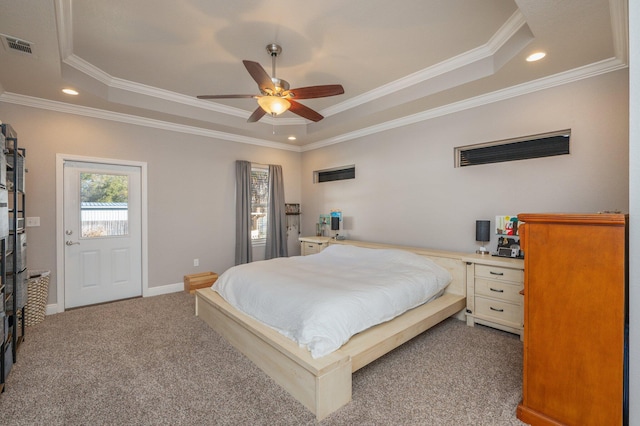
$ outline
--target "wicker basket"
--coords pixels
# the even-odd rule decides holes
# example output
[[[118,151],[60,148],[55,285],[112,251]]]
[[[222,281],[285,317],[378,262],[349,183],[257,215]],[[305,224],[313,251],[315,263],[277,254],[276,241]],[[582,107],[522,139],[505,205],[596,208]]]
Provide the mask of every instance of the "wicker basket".
[[[50,271],[28,270],[27,289],[28,294],[27,298],[27,302],[25,306],[25,326],[31,326],[36,325],[44,320],[46,311],[46,307],[48,300],[48,291],[50,276]]]

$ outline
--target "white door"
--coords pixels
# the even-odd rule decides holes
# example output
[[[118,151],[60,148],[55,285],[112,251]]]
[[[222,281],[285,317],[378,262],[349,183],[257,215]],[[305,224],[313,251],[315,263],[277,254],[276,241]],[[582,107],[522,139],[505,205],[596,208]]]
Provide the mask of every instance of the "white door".
[[[64,307],[69,308],[139,296],[142,294],[141,191],[141,171],[139,167],[74,161],[65,161],[63,178],[64,220]]]

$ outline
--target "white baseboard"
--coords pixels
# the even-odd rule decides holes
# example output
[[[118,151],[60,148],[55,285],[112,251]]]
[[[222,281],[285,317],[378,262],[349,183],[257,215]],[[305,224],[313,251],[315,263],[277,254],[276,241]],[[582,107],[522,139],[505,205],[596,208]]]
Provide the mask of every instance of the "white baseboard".
[[[143,297],[149,297],[183,291],[184,289],[184,282],[179,282],[181,283],[170,284],[162,286],[148,288],[143,291]],[[58,306],[57,302],[46,306],[46,315],[50,315],[59,313]]]
[[[152,287],[143,290],[143,297],[147,297],[161,295],[166,294],[183,291],[184,289],[184,285],[183,281],[178,283],[165,285],[164,286]]]

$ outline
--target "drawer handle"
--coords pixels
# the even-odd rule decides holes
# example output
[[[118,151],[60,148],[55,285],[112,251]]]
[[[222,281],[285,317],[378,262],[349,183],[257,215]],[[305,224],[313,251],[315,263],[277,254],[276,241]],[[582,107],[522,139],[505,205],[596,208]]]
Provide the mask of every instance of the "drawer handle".
[[[503,276],[505,274],[501,272],[496,272],[490,271],[490,274],[499,276]]]
[[[498,312],[504,312],[504,309],[494,308],[495,307],[490,307],[491,310]]]
[[[490,286],[490,290],[494,292],[503,293],[504,291],[505,290],[492,288]]]

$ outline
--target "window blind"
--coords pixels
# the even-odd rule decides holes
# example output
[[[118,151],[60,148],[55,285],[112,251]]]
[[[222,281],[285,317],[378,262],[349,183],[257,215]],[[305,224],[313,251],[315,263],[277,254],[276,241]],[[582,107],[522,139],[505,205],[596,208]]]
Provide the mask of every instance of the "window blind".
[[[314,183],[318,183],[341,180],[350,179],[355,179],[355,166],[344,166],[342,167],[317,171],[314,172]]]
[[[570,129],[562,131],[527,137],[455,148],[455,153],[456,167],[462,167],[476,165],[511,161],[545,157],[569,154]]]

